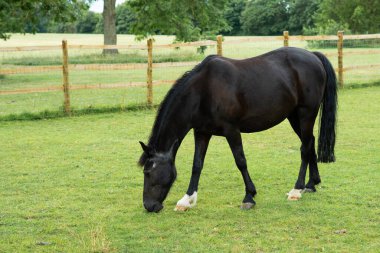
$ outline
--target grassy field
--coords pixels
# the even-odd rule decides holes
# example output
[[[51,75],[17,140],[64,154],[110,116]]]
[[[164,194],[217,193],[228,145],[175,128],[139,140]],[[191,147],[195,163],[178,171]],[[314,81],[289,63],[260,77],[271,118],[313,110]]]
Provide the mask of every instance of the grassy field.
[[[85,90],[72,92],[72,108],[80,110],[88,110],[92,108],[117,107],[122,108],[146,103],[146,88],[128,88],[105,90]],[[46,93],[10,94],[0,94],[0,119],[6,118],[11,114],[19,115],[25,113],[37,114],[47,110],[56,112],[61,110],[63,102],[63,92],[48,92]],[[106,68],[98,71],[71,70],[69,74],[69,81],[71,86],[84,85],[102,85],[123,84],[133,82],[146,83],[146,69],[126,70],[110,70]],[[0,41],[0,47],[47,45],[60,45],[62,39],[67,39],[69,45],[101,45],[103,41],[103,35],[67,34],[39,34],[35,35],[13,35],[9,41]],[[147,50],[120,50],[120,54],[111,56],[103,56],[100,49],[69,49],[69,64],[106,64],[143,63],[147,61]],[[54,87],[62,87],[62,71],[45,72],[25,73],[5,75],[0,75],[0,91]],[[62,57],[61,49],[44,51],[30,51],[0,52],[0,68],[9,69],[14,69],[32,66],[61,65]],[[283,42],[278,40],[259,42],[243,42],[236,44],[225,43],[223,47],[223,56],[240,59],[255,56],[281,47]],[[207,54],[216,54],[216,46],[209,46],[204,55],[197,53],[197,47],[183,47],[178,49],[160,48],[153,48],[153,62],[201,61]],[[344,55],[344,67],[350,67],[358,65],[379,65],[380,49],[371,47],[366,48],[362,44],[363,48],[349,48],[344,50],[357,53],[353,55]],[[380,71],[374,67],[367,69],[357,69],[345,72],[344,77],[345,87],[363,86],[380,84]],[[164,80],[175,80],[193,66],[185,67],[166,67],[153,69],[153,80],[157,82]],[[290,45],[298,47],[321,51],[325,53],[337,53],[335,48],[308,48],[307,42],[290,41]],[[118,35],[118,45],[135,44],[145,45],[146,41],[135,41],[132,35]],[[153,45],[168,44],[174,41],[174,36],[157,36]],[[154,93],[156,103],[160,102],[162,96],[170,86],[156,87]],[[225,37],[225,42],[243,39],[248,37]],[[337,56],[328,57],[335,67],[337,66]],[[369,50],[375,51],[379,53],[360,54]]]
[[[182,197],[186,190],[190,176],[193,147],[192,132],[185,139],[176,158],[178,178],[165,202],[165,209],[159,214],[146,213],[142,206],[143,175],[136,162],[140,154],[139,140],[146,141],[155,116],[155,110],[147,110],[35,121],[23,121],[1,122],[0,127],[0,174],[2,178],[0,186],[0,252],[377,252],[380,247],[380,206],[379,201],[380,169],[380,87],[340,90],[338,134],[336,150],[337,160],[335,164],[320,164],[321,183],[316,194],[305,194],[299,202],[288,202],[285,195],[295,183],[300,161],[299,142],[287,122],[265,132],[244,135],[243,139],[250,172],[258,190],[257,205],[253,210],[243,211],[238,208],[244,194],[244,186],[225,139],[215,136],[211,141],[200,183],[198,206],[184,214],[173,211],[176,201]]]

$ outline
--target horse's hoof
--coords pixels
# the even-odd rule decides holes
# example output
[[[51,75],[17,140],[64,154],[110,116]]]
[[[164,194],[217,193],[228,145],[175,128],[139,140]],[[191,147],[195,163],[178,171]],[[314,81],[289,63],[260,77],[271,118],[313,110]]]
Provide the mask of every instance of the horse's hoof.
[[[190,207],[188,206],[182,206],[176,205],[176,208],[175,206],[174,211],[183,212],[184,212],[190,209]]]
[[[187,194],[185,194],[183,198],[178,201],[175,208],[174,207],[174,211],[178,211],[183,212],[188,210],[193,207],[195,207],[197,200],[197,193],[196,191],[190,196]]]
[[[287,200],[288,199],[290,201],[297,201],[301,199],[301,197],[297,196],[288,196]]]
[[[287,192],[288,197],[287,199],[291,201],[296,201],[301,199],[302,197],[302,190],[300,189],[292,189],[288,194]]]
[[[316,189],[314,188],[306,188],[302,191],[305,193],[312,193],[316,192]]]
[[[247,202],[246,203],[242,203],[240,209],[244,210],[248,210],[252,208],[255,204],[256,203]]]

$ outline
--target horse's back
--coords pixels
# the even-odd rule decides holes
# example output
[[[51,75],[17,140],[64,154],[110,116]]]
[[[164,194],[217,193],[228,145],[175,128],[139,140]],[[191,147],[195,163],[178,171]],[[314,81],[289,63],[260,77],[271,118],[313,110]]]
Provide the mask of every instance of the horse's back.
[[[311,106],[315,104],[319,106],[325,86],[326,74],[323,65],[317,56],[313,53],[303,49],[289,47],[285,47],[252,59],[252,61],[262,65],[265,66],[266,72],[255,72],[256,75],[260,76],[260,80],[268,80],[268,74],[270,81],[268,82],[259,82],[252,85],[257,86],[260,84],[274,90],[273,99],[280,95],[275,90],[289,91],[293,97],[297,100],[297,105],[302,106]]]
[[[317,111],[323,95],[325,74],[321,63],[317,57],[312,53],[302,49],[292,48],[282,48],[263,55],[243,60],[237,60],[221,57],[215,57],[209,63],[203,74],[203,87],[210,114],[238,125],[243,132],[253,132],[267,129],[279,123],[288,117],[296,107],[307,107]]]

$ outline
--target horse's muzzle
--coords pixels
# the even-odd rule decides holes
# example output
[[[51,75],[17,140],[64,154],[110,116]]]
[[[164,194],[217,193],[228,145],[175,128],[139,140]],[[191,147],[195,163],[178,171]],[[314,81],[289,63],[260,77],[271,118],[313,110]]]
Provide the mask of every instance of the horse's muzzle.
[[[149,212],[155,212],[157,213],[163,209],[163,205],[162,204],[158,202],[144,201],[144,204],[143,202],[145,209]]]

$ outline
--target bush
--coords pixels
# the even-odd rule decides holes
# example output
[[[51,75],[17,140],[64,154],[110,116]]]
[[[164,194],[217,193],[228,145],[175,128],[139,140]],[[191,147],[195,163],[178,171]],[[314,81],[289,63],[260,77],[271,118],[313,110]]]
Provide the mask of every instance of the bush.
[[[322,25],[312,28],[304,28],[303,31],[304,35],[318,35],[322,34],[329,35],[337,35],[337,31],[344,31],[344,35],[351,35],[352,31],[349,29],[347,24],[339,24],[333,20],[329,20]],[[343,48],[380,48],[380,39],[372,39],[350,40],[344,39],[343,35]],[[311,40],[313,41],[307,41],[307,48],[337,48],[337,40],[321,41]]]
[[[380,48],[380,39],[368,39],[354,40],[350,39],[346,40],[344,38],[343,43],[343,47],[346,48]],[[307,47],[310,48],[336,48],[337,46],[337,40],[330,40],[328,41],[324,40],[320,41],[312,40],[311,41],[307,41]]]

